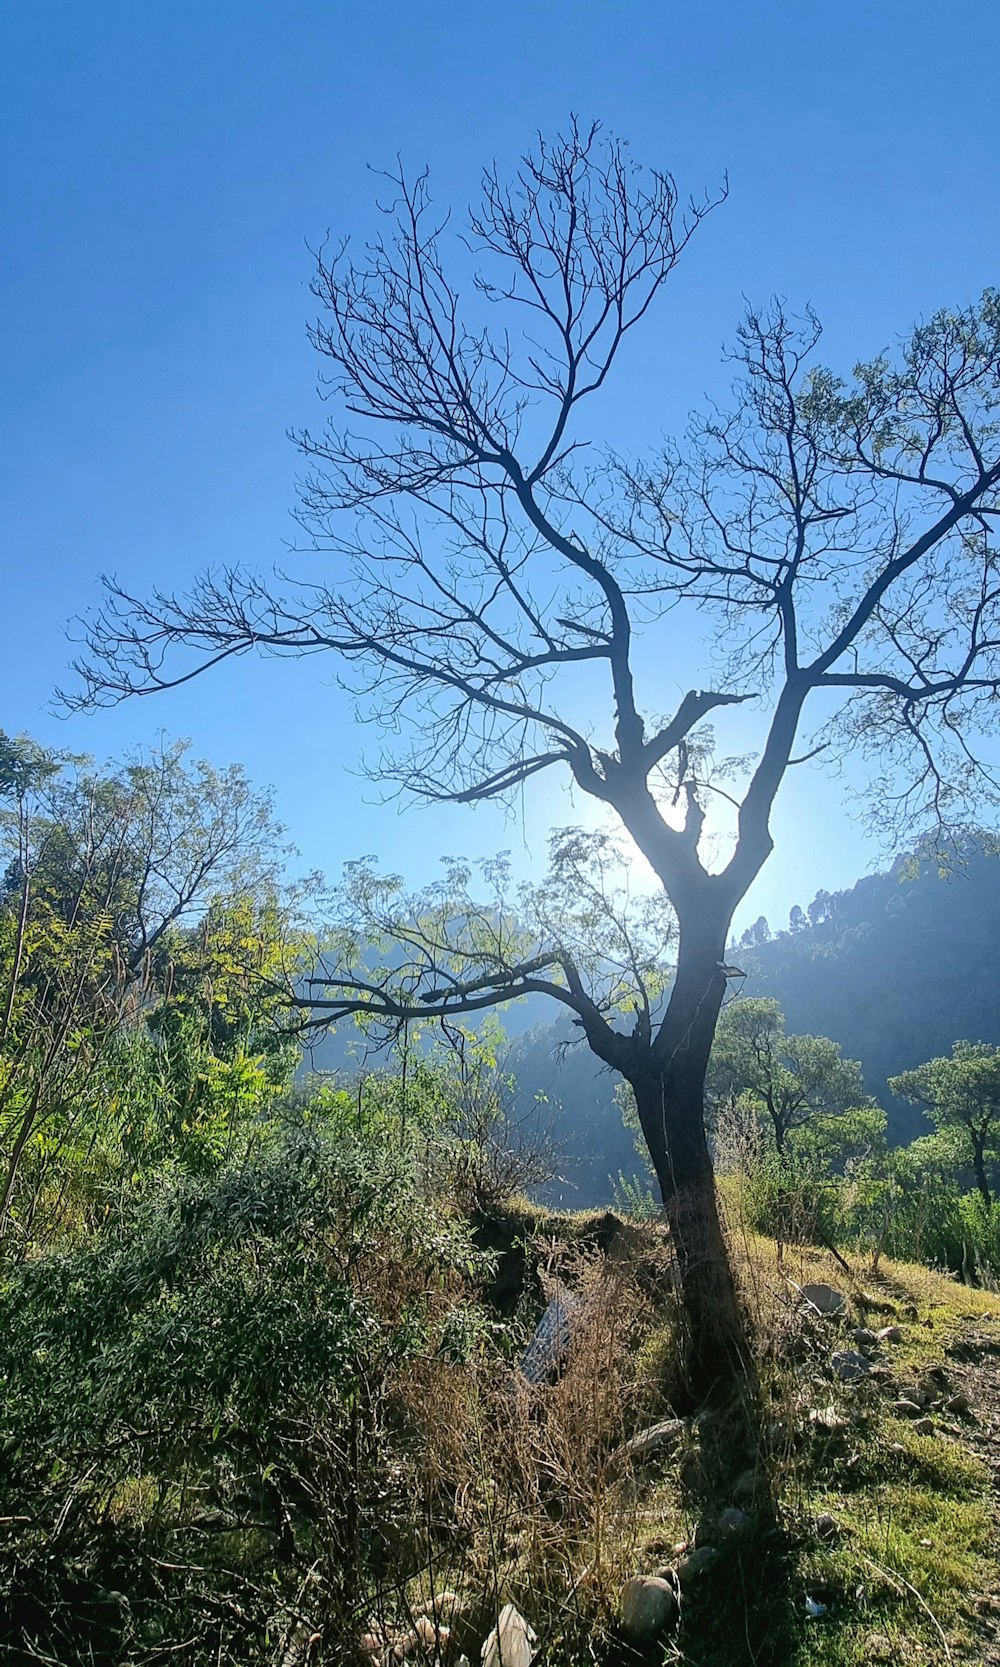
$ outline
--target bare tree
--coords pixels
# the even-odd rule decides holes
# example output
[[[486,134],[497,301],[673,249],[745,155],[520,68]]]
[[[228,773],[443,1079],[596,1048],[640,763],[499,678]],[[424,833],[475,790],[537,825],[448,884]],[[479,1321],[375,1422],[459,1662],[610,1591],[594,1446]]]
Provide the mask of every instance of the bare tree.
[[[518,959],[410,990],[415,1011],[465,1011],[542,984],[575,1014],[594,1053],[630,1082],[675,1238],[691,1334],[690,1374],[699,1390],[729,1373],[743,1349],[703,1124],[704,1076],[726,982],[726,946],[733,913],[773,849],[768,819],[785,772],[805,756],[839,760],[852,748],[878,763],[873,798],[891,827],[955,819],[997,788],[975,739],[991,718],[1000,672],[994,520],[1000,508],[1000,301],[989,292],[977,307],[934,315],[900,350],[859,367],[848,384],[811,363],[819,325],[791,320],[781,305],[748,314],[738,336],[734,404],[693,425],[684,441],[643,466],[588,449],[579,431],[580,406],[601,390],[634,327],[644,320],[711,201],[681,207],[670,175],[639,172],[621,143],[573,124],[565,138],[539,145],[508,186],[492,168],[450,265],[448,221],[434,219],[424,178],[393,177],[388,232],[354,262],[347,248],[318,254],[314,291],[323,309],[311,337],[330,369],[323,389],[353,427],[295,436],[309,464],[299,514],[315,546],[338,558],[328,585],[275,584],[233,570],[204,577],[190,594],[137,599],[115,585],[90,628],[82,704],[172,687],[234,654],[335,652],[353,677],[360,706],[390,737],[375,772],[418,796],[471,803],[508,795],[542,770],[559,769],[616,816],[653,868],[677,917],[676,973],[662,1011],[637,1001],[626,1024],[588,996],[569,956],[557,952],[548,974]],[[678,642],[711,630],[705,687],[688,691],[667,719],[655,719],[658,686],[639,701],[636,641],[655,644],[661,680]],[[728,780],[715,764],[703,720],[748,701],[760,715],[760,753]],[[710,800],[732,809],[732,847],[712,863],[703,830]],[[576,718],[581,677],[606,689],[607,734]],[[797,743],[806,702],[814,696],[826,733]],[[379,1010],[377,989],[349,997]]]

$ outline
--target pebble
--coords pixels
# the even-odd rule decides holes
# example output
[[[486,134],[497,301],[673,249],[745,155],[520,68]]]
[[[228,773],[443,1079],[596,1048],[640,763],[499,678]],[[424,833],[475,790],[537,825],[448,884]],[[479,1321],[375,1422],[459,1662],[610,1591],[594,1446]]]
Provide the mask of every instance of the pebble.
[[[923,1417],[916,1420],[913,1425],[914,1432],[924,1436],[932,1436],[935,1432],[935,1427],[932,1420],[928,1417]]]
[[[889,1325],[880,1329],[876,1335],[876,1341],[896,1344],[902,1342],[904,1334],[902,1328],[897,1325]]]

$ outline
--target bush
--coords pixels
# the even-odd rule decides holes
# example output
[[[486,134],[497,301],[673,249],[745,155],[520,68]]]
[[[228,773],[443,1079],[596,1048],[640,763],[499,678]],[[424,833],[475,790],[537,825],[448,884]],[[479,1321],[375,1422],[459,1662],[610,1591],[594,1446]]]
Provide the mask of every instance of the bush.
[[[5,1504],[0,1534],[0,1621],[9,1660],[120,1664],[159,1659],[248,1663],[275,1660],[275,1642],[331,1612],[350,1613],[370,1569],[394,1536],[394,1510],[380,1450],[398,1383],[408,1362],[436,1353],[475,1257],[462,1232],[427,1203],[404,1152],[354,1136],[303,1130],[209,1179],[149,1180],[138,1194],[120,1197],[103,1231],[79,1249],[43,1255],[11,1272],[0,1291],[0,1476]]]

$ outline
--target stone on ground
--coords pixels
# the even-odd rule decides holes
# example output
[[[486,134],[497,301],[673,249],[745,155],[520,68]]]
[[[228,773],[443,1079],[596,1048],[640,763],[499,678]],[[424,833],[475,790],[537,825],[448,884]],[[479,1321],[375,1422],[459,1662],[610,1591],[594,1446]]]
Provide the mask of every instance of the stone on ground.
[[[800,1292],[801,1296],[815,1311],[824,1316],[832,1316],[845,1312],[847,1305],[847,1299],[844,1293],[825,1283],[816,1283],[802,1286]]]
[[[536,1635],[530,1625],[513,1604],[507,1604],[501,1609],[496,1626],[484,1642],[482,1649],[483,1667],[530,1667],[536,1653]]]
[[[698,1578],[712,1568],[718,1559],[718,1551],[710,1545],[702,1545],[694,1548],[677,1564],[675,1572],[678,1580],[682,1586]]]
[[[864,1355],[855,1351],[838,1351],[831,1356],[831,1366],[836,1377],[841,1381],[846,1383],[857,1382],[871,1373],[871,1364]]]
[[[667,1579],[656,1576],[635,1576],[626,1583],[621,1594],[622,1628],[629,1641],[640,1646],[653,1642],[669,1629],[677,1614],[677,1601],[673,1586]],[[504,1656],[504,1667],[508,1666]]]

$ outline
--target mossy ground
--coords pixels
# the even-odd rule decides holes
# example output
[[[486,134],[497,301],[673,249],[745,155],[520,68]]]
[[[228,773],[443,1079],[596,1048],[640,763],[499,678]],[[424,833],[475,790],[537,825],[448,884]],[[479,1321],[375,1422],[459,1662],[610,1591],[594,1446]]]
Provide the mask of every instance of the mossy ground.
[[[812,1331],[815,1350],[790,1367],[777,1347],[766,1374],[781,1433],[768,1462],[778,1519],[782,1590],[773,1592],[774,1615],[758,1642],[717,1654],[700,1654],[694,1633],[677,1659],[691,1662],[786,1661],[790,1667],[867,1667],[868,1663],[906,1663],[908,1667],[930,1667],[950,1661],[977,1665],[1000,1660],[1000,1633],[994,1601],[998,1582],[996,1508],[987,1456],[990,1421],[1000,1403],[1000,1328],[994,1320],[997,1296],[969,1289],[922,1266],[884,1262],[877,1273],[857,1261],[849,1278],[831,1255],[815,1249],[779,1252],[771,1241],[743,1238],[740,1270],[765,1338],[780,1339],[788,1293],[809,1282],[827,1282],[846,1292],[851,1306],[846,1320],[817,1322]],[[851,1346],[847,1331],[854,1326],[878,1327],[898,1324],[902,1338],[876,1352],[887,1378],[850,1387],[831,1381],[825,1368],[832,1350]],[[892,1409],[897,1387],[921,1382],[931,1367],[944,1367],[951,1390],[968,1392],[972,1416],[930,1410],[933,1433],[920,1433]],[[830,1539],[818,1536],[815,1523],[826,1513],[838,1524]],[[956,1361],[950,1351],[978,1356],[978,1364]],[[806,1600],[822,1606],[822,1613],[809,1615]]]

